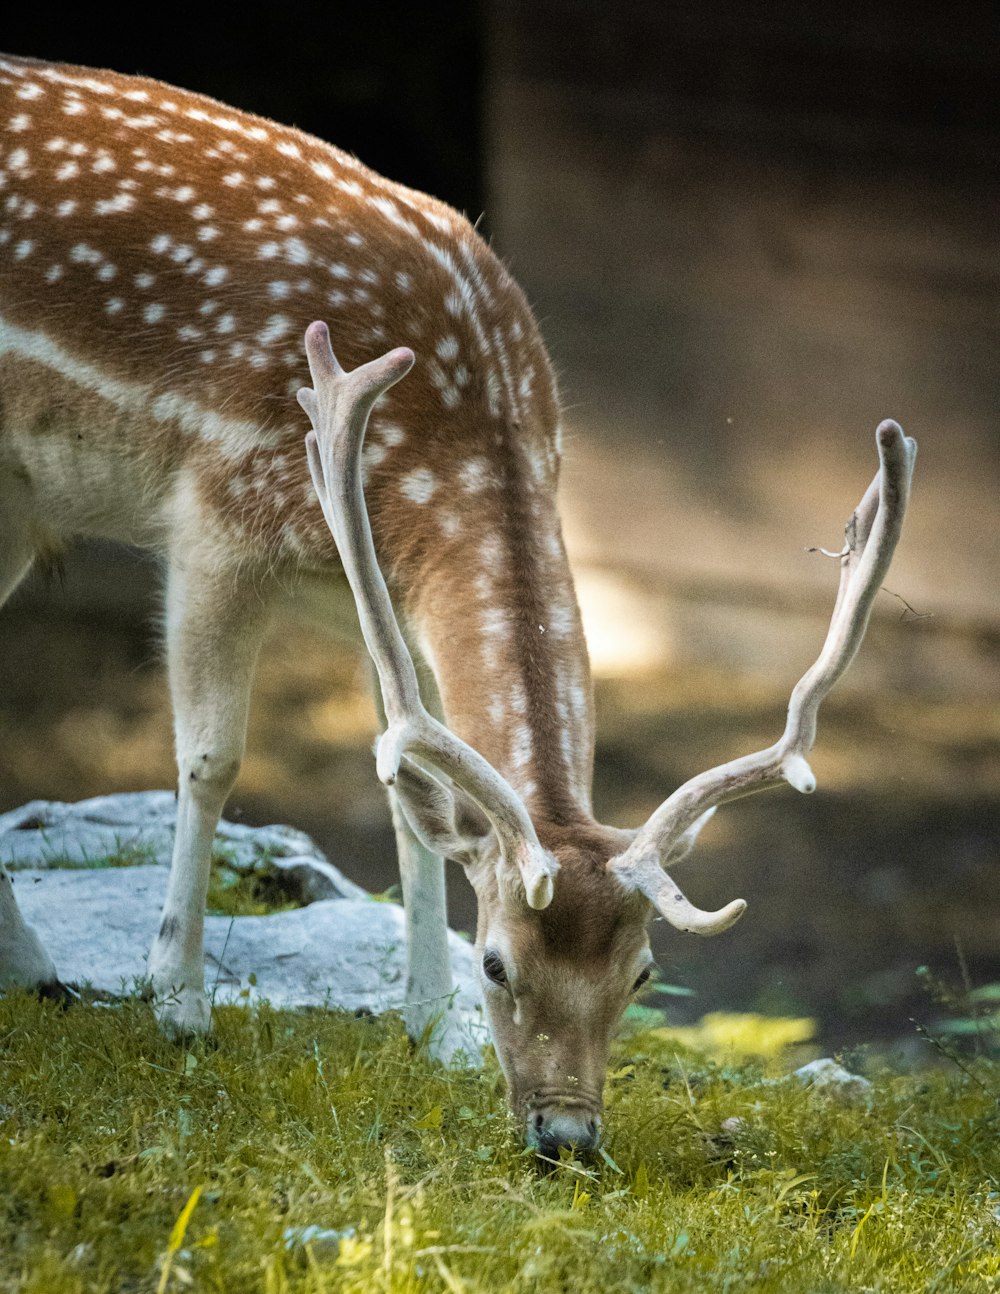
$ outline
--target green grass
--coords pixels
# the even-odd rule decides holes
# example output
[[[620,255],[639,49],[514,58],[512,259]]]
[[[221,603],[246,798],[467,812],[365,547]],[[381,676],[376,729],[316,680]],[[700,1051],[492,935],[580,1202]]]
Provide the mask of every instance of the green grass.
[[[980,1058],[910,1076],[876,1073],[871,1104],[843,1105],[792,1080],[774,1082],[761,1061],[714,1062],[661,1032],[644,1032],[618,1045],[608,1086],[606,1158],[593,1167],[568,1161],[544,1176],[518,1145],[494,1061],[478,1072],[449,1073],[413,1053],[396,1018],[359,1019],[335,1013],[219,1009],[215,1045],[176,1049],[162,1039],[142,1004],[62,1010],[16,994],[0,1002],[0,1290],[43,1294],[201,1290],[238,1294],[335,1291],[563,1292],[702,1291],[976,1291],[1000,1288],[998,1108],[1000,1065]],[[317,1237],[309,1226],[342,1233]]]
[[[302,906],[302,902],[292,896],[287,877],[277,868],[266,854],[250,866],[240,865],[234,852],[217,842],[213,850],[206,911],[214,915],[244,916],[248,915],[261,916],[276,912],[287,911]]]

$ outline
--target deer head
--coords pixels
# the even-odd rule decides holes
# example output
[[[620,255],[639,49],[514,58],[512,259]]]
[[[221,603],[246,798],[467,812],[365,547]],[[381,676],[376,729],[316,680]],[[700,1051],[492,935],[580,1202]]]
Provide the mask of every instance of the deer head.
[[[376,770],[383,783],[394,786],[413,829],[431,850],[463,864],[478,898],[477,941],[484,998],[497,1052],[527,1143],[549,1157],[565,1144],[592,1150],[600,1139],[603,1082],[611,1040],[631,994],[648,977],[651,961],[646,925],[654,912],[680,930],[706,935],[719,934],[740,918],[747,904],[736,899],[717,912],[702,912],[683,895],[666,870],[689,854],[701,828],[719,804],[786,782],[804,794],[816,787],[806,756],[814,743],[818,706],[855,655],[900,532],[917,448],[892,421],[883,422],[876,433],[881,468],[850,520],[840,561],[841,581],[830,629],[819,657],[793,690],[784,735],[772,747],[699,774],[675,791],[637,832],[612,829],[579,815],[559,821],[534,821],[508,781],[423,708],[413,662],[400,630],[374,548],[362,487],[361,452],[368,416],[376,400],[411,369],[415,354],[402,347],[346,373],[331,350],[325,324],[312,323],[305,336],[313,386],[297,393],[314,429],[305,438],[311,476],[354,594],[364,638],[377,670],[388,724],[377,745]]]

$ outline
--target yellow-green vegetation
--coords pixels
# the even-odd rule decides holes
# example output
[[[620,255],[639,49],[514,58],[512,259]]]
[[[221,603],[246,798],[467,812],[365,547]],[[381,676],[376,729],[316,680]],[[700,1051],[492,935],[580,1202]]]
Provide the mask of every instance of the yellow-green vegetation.
[[[285,876],[264,857],[252,866],[241,866],[234,855],[217,844],[213,852],[207,899],[207,912],[216,915],[243,916],[261,916],[302,906],[302,902],[293,896]]]
[[[481,1071],[448,1072],[412,1052],[397,1019],[233,1008],[218,1010],[216,1042],[178,1049],[162,1039],[144,1005],[59,1007],[19,994],[0,1001],[0,1290],[40,1294],[206,1290],[238,1294],[335,1291],[466,1292],[798,1291],[977,1291],[1000,1288],[998,1064],[975,1058],[908,1076],[872,1072],[871,1099],[847,1103],[781,1075],[777,1061],[708,1059],[662,1031],[648,1030],[618,1044],[608,1085],[606,1156],[590,1166],[568,1160],[543,1174],[519,1145],[494,1062]]]

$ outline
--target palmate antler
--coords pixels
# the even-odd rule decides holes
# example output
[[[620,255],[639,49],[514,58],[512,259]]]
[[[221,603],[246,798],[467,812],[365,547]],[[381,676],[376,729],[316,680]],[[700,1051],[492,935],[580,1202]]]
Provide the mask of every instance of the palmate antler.
[[[306,439],[309,467],[314,485],[354,595],[364,639],[377,670],[388,726],[378,743],[376,765],[379,779],[391,786],[409,755],[442,773],[472,797],[492,824],[506,865],[518,867],[529,907],[542,910],[551,902],[557,863],[541,846],[527,812],[516,793],[482,756],[439,723],[423,706],[413,662],[398,625],[387,588],[377,561],[362,487],[361,452],[369,415],[377,398],[407,374],[414,363],[414,352],[401,347],[348,373],[342,369],[332,351],[325,323],[312,323],[304,341],[314,387],[299,390],[298,399],[314,427]]]
[[[701,773],[678,788],[647,821],[624,853],[608,862],[608,867],[623,883],[644,893],[665,919],[678,928],[705,935],[720,933],[739,919],[747,904],[737,899],[716,913],[702,913],[686,900],[664,869],[666,863],[680,860],[690,850],[701,827],[718,805],[786,782],[802,793],[811,793],[817,784],[806,757],[814,744],[819,704],[852,662],[864,635],[874,600],[890,564],[906,511],[917,446],[894,421],[886,420],[875,432],[881,467],[846,527],[839,589],[827,638],[818,658],[793,689],[784,734],[775,745]]]

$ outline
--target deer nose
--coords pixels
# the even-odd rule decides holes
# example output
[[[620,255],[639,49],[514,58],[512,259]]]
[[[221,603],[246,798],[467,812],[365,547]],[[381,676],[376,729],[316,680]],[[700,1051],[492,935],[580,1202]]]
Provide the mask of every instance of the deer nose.
[[[601,1136],[601,1121],[599,1116],[592,1115],[580,1110],[555,1108],[547,1111],[535,1111],[529,1115],[527,1129],[527,1144],[541,1156],[558,1159],[561,1147],[572,1148],[577,1154],[586,1154],[598,1148]]]

